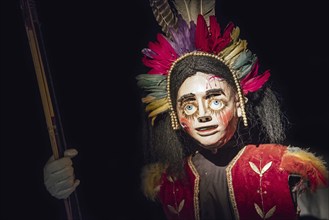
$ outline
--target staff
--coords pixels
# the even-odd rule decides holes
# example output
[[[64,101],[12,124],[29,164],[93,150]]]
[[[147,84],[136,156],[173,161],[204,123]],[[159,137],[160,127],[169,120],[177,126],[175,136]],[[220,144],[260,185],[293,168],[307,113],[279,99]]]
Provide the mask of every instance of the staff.
[[[55,159],[61,158],[66,147],[66,143],[61,122],[58,106],[56,100],[53,83],[51,77],[49,65],[47,60],[45,47],[44,45],[36,8],[34,0],[22,0],[20,2],[27,35],[33,60],[35,70],[43,107],[45,117],[49,136],[53,154]],[[74,192],[74,197],[71,196],[64,200],[64,203],[66,212],[67,220],[80,219],[82,220],[77,197],[76,192]],[[73,210],[73,201],[76,207]],[[75,212],[77,212],[77,217],[75,213]]]

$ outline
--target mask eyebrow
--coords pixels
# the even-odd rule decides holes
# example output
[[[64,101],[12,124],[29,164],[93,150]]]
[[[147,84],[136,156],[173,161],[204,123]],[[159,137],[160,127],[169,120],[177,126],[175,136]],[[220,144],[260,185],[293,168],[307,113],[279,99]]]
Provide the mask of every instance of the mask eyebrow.
[[[195,94],[191,93],[187,94],[186,94],[182,96],[177,100],[180,104],[181,106],[182,104],[182,103],[187,101],[190,100],[195,100]]]
[[[224,91],[221,89],[211,89],[206,91],[206,96],[207,98],[211,96],[225,95]]]

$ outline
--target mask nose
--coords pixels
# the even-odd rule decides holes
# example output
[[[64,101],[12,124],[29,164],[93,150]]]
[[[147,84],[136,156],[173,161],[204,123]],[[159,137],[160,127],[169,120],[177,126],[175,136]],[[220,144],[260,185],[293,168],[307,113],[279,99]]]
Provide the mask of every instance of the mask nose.
[[[207,122],[212,120],[212,117],[210,116],[201,116],[203,117],[199,117],[198,120],[201,124],[202,123]]]

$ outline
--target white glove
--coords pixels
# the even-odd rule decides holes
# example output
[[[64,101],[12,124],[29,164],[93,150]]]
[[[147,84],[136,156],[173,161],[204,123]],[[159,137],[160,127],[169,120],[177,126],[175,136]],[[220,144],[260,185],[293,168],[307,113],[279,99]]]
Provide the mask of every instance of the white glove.
[[[75,179],[73,164],[71,159],[79,153],[76,149],[67,149],[64,153],[64,157],[60,158],[61,159],[54,160],[54,156],[51,156],[44,167],[44,183],[47,189],[51,195],[58,199],[64,199],[68,198],[71,193],[76,189],[80,182],[78,179]]]

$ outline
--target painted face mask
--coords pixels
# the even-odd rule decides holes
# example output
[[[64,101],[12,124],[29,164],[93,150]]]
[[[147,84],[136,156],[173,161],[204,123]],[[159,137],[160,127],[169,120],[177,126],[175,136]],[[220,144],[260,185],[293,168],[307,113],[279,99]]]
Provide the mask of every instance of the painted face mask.
[[[196,74],[186,79],[178,90],[177,107],[178,120],[183,129],[192,137],[201,144],[202,147],[214,151],[224,145],[233,135],[236,130],[238,119],[239,104],[237,101],[238,99],[235,92],[225,80],[211,74],[206,74],[198,71]]]

